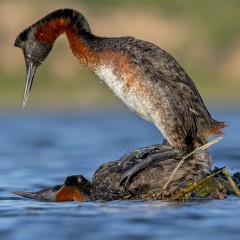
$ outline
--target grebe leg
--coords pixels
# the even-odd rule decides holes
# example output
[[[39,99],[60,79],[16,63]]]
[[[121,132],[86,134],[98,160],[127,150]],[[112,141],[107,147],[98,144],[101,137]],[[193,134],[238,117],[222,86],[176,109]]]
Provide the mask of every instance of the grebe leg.
[[[124,185],[126,189],[127,188],[129,184],[129,182],[132,176],[148,166],[153,162],[156,161],[163,161],[172,158],[181,158],[183,155],[183,151],[179,149],[175,149],[168,144],[163,145],[159,144],[150,146],[138,149],[130,153],[125,155],[119,159],[119,166],[121,166],[127,170],[122,174],[120,182],[120,185],[125,181]],[[130,166],[130,168],[128,168],[128,164],[134,166]],[[133,163],[134,160],[136,163],[133,165]]]
[[[128,165],[128,163],[132,161],[133,160],[137,159],[141,159],[147,156],[160,151],[165,150],[165,148],[170,149],[172,149],[173,148],[165,145],[159,144],[155,144],[157,145],[153,145],[145,147],[140,148],[123,156],[119,159],[119,161],[118,165],[124,168],[124,167]]]
[[[129,153],[121,157],[118,161],[119,161],[118,165],[122,167],[126,167],[132,160],[141,159],[152,154],[168,150],[172,150],[173,149],[169,144],[166,139],[164,139],[162,144],[157,144],[145,147],[140,148]]]

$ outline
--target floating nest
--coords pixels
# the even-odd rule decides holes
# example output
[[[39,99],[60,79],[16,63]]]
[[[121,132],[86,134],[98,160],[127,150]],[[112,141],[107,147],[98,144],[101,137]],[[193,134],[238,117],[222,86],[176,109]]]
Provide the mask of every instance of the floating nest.
[[[188,185],[172,197],[172,200],[188,200],[195,197],[196,198],[213,198],[222,199],[227,195],[235,195],[239,197],[240,197],[240,193],[239,189],[240,185],[240,173],[238,172],[234,174],[231,176],[228,171],[226,167],[224,167],[219,169],[217,168],[214,169],[212,174],[209,175],[203,179],[197,182],[193,183],[187,184]]]

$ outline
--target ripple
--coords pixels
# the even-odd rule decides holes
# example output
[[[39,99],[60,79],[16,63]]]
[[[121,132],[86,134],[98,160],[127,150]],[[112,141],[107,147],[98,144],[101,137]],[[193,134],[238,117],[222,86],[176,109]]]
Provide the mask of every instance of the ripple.
[[[122,201],[81,203],[77,202],[59,203],[51,203],[39,202],[15,196],[10,192],[17,191],[34,191],[46,187],[56,185],[63,182],[67,175],[82,174],[90,178],[92,174],[101,163],[112,160],[113,156],[117,157],[140,146],[153,144],[162,141],[157,129],[143,121],[133,115],[116,113],[111,115],[101,114],[58,115],[60,114],[36,115],[11,115],[0,118],[0,151],[1,155],[0,176],[0,240],[25,240],[40,240],[45,238],[53,240],[76,239],[118,240],[123,239],[170,239],[203,240],[218,238],[218,240],[225,239],[237,239],[240,233],[239,227],[240,201],[238,197],[229,197],[223,200],[200,200],[191,202],[145,201]],[[240,140],[239,134],[240,128],[236,114],[232,112],[225,116],[218,113],[220,119],[225,119],[233,124],[226,129],[223,141],[211,147],[211,151],[216,166],[226,166],[230,169],[235,167],[235,171],[240,171],[239,150],[238,144]]]

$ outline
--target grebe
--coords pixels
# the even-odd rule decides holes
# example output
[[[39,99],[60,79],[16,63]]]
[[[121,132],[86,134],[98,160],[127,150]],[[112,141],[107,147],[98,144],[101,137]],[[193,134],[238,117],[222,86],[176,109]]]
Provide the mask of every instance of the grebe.
[[[55,41],[61,34],[65,33],[73,53],[81,64],[99,76],[127,106],[143,118],[155,124],[156,126],[164,136],[167,148],[163,148],[146,161],[142,160],[137,164],[122,177],[123,180],[132,176],[155,160],[179,157],[206,143],[210,135],[218,135],[222,133],[221,129],[226,126],[226,122],[219,122],[213,119],[205,106],[201,97],[191,79],[175,59],[168,53],[150,42],[139,40],[132,37],[126,37],[108,38],[96,36],[91,32],[88,22],[82,14],[75,10],[69,9],[59,9],[49,14],[21,32],[16,39],[14,45],[22,49],[25,59],[27,71],[26,85],[23,100],[23,106],[26,104],[37,67],[41,65],[48,55],[52,48]],[[147,147],[139,151],[135,151],[124,158],[119,164],[124,165],[131,159],[152,151],[152,146],[151,149]],[[209,172],[210,168],[205,164],[205,173]],[[158,145],[156,145],[154,150],[158,150]]]
[[[67,177],[63,185],[58,185],[54,187],[45,189],[35,192],[13,192],[20,196],[42,201],[64,202],[67,201],[92,201],[101,200],[105,201],[118,200],[189,200],[200,197],[217,198],[221,198],[228,194],[235,195],[234,191],[226,180],[220,176],[218,176],[201,187],[198,187],[195,191],[188,193],[182,198],[175,198],[175,196],[187,186],[191,184],[196,184],[196,181],[205,177],[205,172],[201,170],[201,159],[205,158],[210,161],[209,155],[204,151],[199,151],[198,154],[190,158],[182,164],[165,189],[164,187],[174,169],[179,163],[179,159],[166,159],[165,161],[157,160],[153,162],[145,168],[137,172],[132,178],[128,188],[126,188],[118,183],[120,182],[124,172],[134,167],[137,163],[137,159],[131,159],[126,166],[119,165],[119,161],[108,162],[99,167],[94,174],[91,182],[86,179],[82,175],[78,175]],[[239,182],[239,177],[237,179]]]

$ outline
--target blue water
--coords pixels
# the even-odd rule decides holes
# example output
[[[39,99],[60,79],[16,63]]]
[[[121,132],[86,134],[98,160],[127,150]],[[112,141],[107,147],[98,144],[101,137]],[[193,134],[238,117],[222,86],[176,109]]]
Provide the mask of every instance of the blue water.
[[[190,202],[175,202],[157,201],[153,202],[139,201],[122,201],[81,203],[77,202],[57,203],[45,203],[22,198],[11,194],[12,191],[32,191],[62,183],[67,176],[75,174],[82,174],[90,179],[94,172],[101,163],[116,159],[135,148],[161,142],[162,138],[157,129],[149,123],[126,111],[116,112],[110,111],[70,112],[55,113],[34,111],[15,113],[0,113],[0,239],[38,240],[47,239],[55,240],[72,239],[92,239],[105,240],[112,239],[116,240],[125,239],[196,239],[239,239],[240,229],[240,200],[236,197],[229,197],[224,200],[214,200]],[[211,147],[210,151],[214,160],[214,165],[219,167],[226,166],[231,172],[240,171],[240,110],[211,110],[216,119],[229,121],[230,126],[225,131],[224,139]]]

